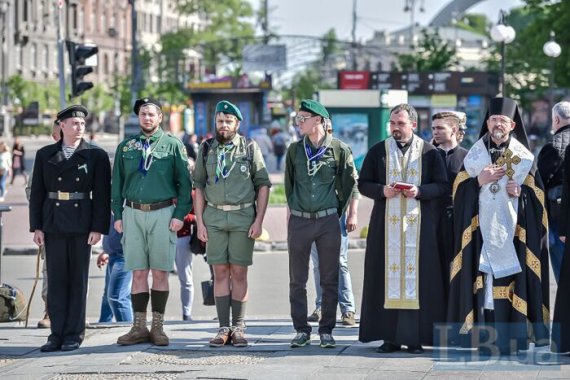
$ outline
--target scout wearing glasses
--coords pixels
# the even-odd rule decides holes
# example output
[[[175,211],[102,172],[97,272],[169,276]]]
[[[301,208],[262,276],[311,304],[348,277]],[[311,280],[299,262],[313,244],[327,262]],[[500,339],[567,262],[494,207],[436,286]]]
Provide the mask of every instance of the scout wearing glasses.
[[[127,334],[119,337],[117,343],[121,345],[129,345],[150,342],[159,346],[169,345],[169,340],[163,329],[163,319],[169,293],[168,276],[174,265],[177,237],[176,233],[183,225],[184,216],[191,210],[191,179],[189,173],[187,156],[182,142],[177,138],[163,131],[160,127],[162,112],[160,103],[156,100],[148,98],[137,99],[134,105],[134,113],[138,115],[141,131],[139,135],[126,138],[117,148],[114,163],[112,186],[112,209],[115,220],[114,227],[120,233],[124,231],[123,242],[126,269],[133,270],[131,297],[135,318],[133,327]],[[152,326],[150,333],[146,325],[147,309],[149,297],[152,305]],[[149,295],[148,276],[150,270],[152,274],[152,285]]]
[[[39,246],[45,246],[45,256],[49,280],[47,296],[48,313],[51,320],[51,333],[46,344],[40,348],[42,352],[50,352],[59,350],[70,351],[78,349],[84,338],[86,298],[91,246],[97,243],[103,234],[108,233],[110,209],[110,166],[108,154],[101,149],[88,143],[83,139],[87,109],[80,105],[73,105],[59,112],[57,116],[63,137],[60,141],[42,148],[37,153],[34,165],[30,199],[30,231],[34,233],[34,242]]]
[[[288,233],[291,313],[297,335],[291,342],[291,347],[299,347],[310,344],[311,327],[307,320],[307,302],[306,285],[308,277],[309,261],[312,242],[316,243],[319,259],[320,281],[322,289],[322,317],[319,323],[320,347],[335,347],[332,331],[336,323],[336,311],[338,300],[338,281],[341,235],[339,219],[349,202],[353,193],[357,192],[356,181],[357,176],[350,147],[326,132],[326,126],[330,116],[325,107],[313,100],[303,100],[296,118],[301,134],[305,136],[299,141],[290,145],[286,155],[285,188],[289,210]]]
[[[254,239],[260,236],[271,184],[261,152],[256,143],[237,134],[242,118],[240,110],[233,104],[225,100],[218,103],[215,109],[216,137],[205,141],[199,149],[195,170],[196,203],[195,208],[198,231],[198,237],[203,241],[207,241],[206,252],[209,264],[213,266],[214,274],[214,292],[218,319],[220,327],[216,336],[210,340],[210,346],[219,347],[230,342],[237,347],[244,347],[248,344],[244,334],[244,323],[245,307],[248,296],[247,281],[247,271],[252,262]],[[230,326],[230,307],[232,318]]]

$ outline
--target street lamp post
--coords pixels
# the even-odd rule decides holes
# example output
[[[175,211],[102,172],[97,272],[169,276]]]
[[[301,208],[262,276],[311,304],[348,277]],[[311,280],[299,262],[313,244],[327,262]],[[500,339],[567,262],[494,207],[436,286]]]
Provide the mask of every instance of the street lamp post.
[[[490,32],[492,40],[501,44],[500,48],[501,54],[501,69],[499,87],[499,92],[502,96],[506,96],[505,76],[505,72],[506,52],[505,45],[511,43],[515,39],[516,35],[514,28],[507,24],[506,19],[506,13],[504,10],[500,10],[498,23],[492,27]]]
[[[555,32],[550,30],[550,40],[543,45],[543,51],[550,59],[549,87],[549,96],[548,94],[549,109],[552,109],[554,102],[554,59],[558,57],[561,53],[561,47],[555,40]],[[551,124],[552,113],[548,111],[550,124]]]
[[[2,98],[1,103],[1,111],[3,122],[3,137],[7,138],[11,138],[10,124],[10,120],[8,112],[8,88],[6,83],[7,71],[7,39],[8,29],[6,24],[8,19],[7,15],[9,8],[10,0],[0,0],[0,12],[2,24],[1,49],[1,61],[2,69],[0,74],[1,76]]]

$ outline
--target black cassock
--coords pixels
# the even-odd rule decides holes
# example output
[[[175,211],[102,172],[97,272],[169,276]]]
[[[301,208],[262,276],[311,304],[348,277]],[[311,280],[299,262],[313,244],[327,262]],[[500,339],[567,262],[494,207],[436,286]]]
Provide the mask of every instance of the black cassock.
[[[551,349],[555,352],[566,352],[570,351],[570,242],[570,174],[570,147],[567,147],[565,152],[564,165],[565,174],[563,182],[563,197],[561,217],[559,230],[561,235],[566,237],[566,241],[557,291],[555,301],[552,334],[552,344]]]
[[[441,271],[441,260],[436,241],[437,214],[434,209],[437,199],[445,195],[448,187],[445,165],[437,149],[425,142],[422,154],[422,170],[419,200],[421,209],[420,248],[419,253],[419,310],[384,309],[385,287],[385,219],[386,199],[382,193],[386,182],[386,156],[385,143],[381,142],[370,149],[364,160],[358,183],[359,190],[363,195],[373,199],[374,203],[369,226],[365,261],[363,293],[359,337],[360,342],[383,340],[406,345],[432,345],[434,323],[445,322],[445,309],[443,277]]]
[[[477,178],[470,178],[465,170],[459,173],[454,185],[454,220],[455,256],[451,265],[448,319],[455,326],[450,332],[450,343],[466,347],[482,347],[477,341],[485,342],[490,338],[487,334],[489,328],[493,328],[497,335],[494,345],[502,353],[514,352],[518,349],[526,349],[531,341],[541,346],[549,344],[549,268],[547,238],[547,222],[544,204],[545,197],[540,176],[535,177],[536,168],[533,167],[521,187],[521,194],[518,201],[518,214],[514,244],[522,271],[514,275],[493,280],[494,311],[490,312],[484,309],[484,275],[479,271],[480,255],[483,241],[478,220],[480,187]]]
[[[61,141],[42,148],[37,152],[34,166],[30,199],[30,233],[39,230],[44,231],[48,284],[47,307],[51,322],[51,333],[49,340],[57,344],[68,343],[81,343],[84,336],[87,286],[91,248],[87,243],[89,232],[108,233],[110,220],[110,164],[107,152],[82,140],[69,160],[63,154]],[[84,195],[81,199],[53,199],[57,192],[76,193]]]

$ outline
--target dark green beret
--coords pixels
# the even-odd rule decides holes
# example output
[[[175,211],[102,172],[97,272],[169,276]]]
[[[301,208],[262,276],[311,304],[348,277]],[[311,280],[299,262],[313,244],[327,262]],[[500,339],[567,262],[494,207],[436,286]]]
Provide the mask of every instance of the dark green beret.
[[[69,118],[77,117],[82,118],[86,118],[88,114],[88,112],[87,108],[81,105],[72,105],[58,112],[57,116],[57,120],[61,122],[62,121]]]
[[[300,110],[304,111],[330,119],[330,116],[328,112],[324,106],[318,102],[314,100],[310,99],[306,99],[301,101]]]
[[[134,106],[133,105],[133,110],[136,115],[138,115],[141,107],[150,104],[155,105],[162,113],[161,104],[157,99],[146,97],[145,98],[141,98],[136,100]]]
[[[231,103],[231,102],[225,100],[221,100],[223,101],[218,102],[215,109],[215,114],[221,112],[226,114],[230,114],[236,116],[239,121],[242,121],[243,119],[242,115],[238,107]]]

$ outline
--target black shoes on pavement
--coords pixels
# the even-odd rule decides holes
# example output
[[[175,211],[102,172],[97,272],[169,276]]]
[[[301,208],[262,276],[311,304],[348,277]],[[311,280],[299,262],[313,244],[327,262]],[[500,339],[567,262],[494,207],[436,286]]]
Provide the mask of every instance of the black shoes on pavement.
[[[395,352],[401,350],[401,345],[398,345],[388,341],[385,341],[381,346],[377,348],[377,352],[379,353],[386,354]],[[424,352],[424,348],[420,345],[408,345],[406,351],[411,354],[417,355],[425,353]]]

